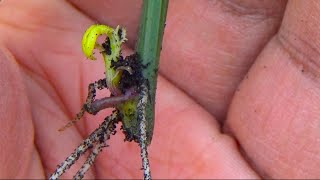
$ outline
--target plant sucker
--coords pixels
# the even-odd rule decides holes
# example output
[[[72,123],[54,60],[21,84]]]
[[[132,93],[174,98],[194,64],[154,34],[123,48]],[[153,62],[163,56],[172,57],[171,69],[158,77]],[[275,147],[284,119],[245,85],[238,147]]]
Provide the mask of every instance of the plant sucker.
[[[151,175],[150,170],[147,149],[147,124],[145,112],[146,101],[148,93],[143,76],[141,71],[144,67],[137,58],[136,54],[131,55],[123,58],[121,54],[121,45],[126,39],[126,29],[118,27],[114,29],[105,25],[93,25],[88,28],[83,37],[82,44],[82,48],[84,53],[88,59],[95,60],[94,49],[98,49],[101,53],[105,62],[106,78],[102,79],[90,84],[88,88],[88,94],[86,102],[74,120],[69,122],[66,126],[60,129],[61,132],[76,122],[81,119],[85,112],[95,115],[102,109],[113,107],[116,109],[110,116],[106,118],[102,125],[89,136],[57,169],[51,176],[50,179],[56,179],[74,164],[76,160],[90,148],[93,148],[90,156],[74,177],[76,179],[82,179],[85,173],[93,163],[99,152],[106,146],[105,141],[110,138],[110,135],[116,133],[115,126],[119,121],[122,121],[125,140],[138,142],[142,149],[141,154],[143,162],[144,175],[145,179],[151,179]],[[96,89],[100,90],[108,87],[112,96],[100,99],[95,99],[96,93]],[[107,35],[106,40],[101,44],[97,43],[97,38],[101,35]]]
[[[121,121],[123,131],[125,135],[125,140],[138,142],[141,149],[142,167],[144,175],[144,179],[151,179],[151,173],[148,156],[147,148],[150,144],[153,136],[154,120],[155,96],[159,59],[163,35],[168,4],[168,0],[144,0],[139,37],[137,44],[137,52],[124,58],[121,54],[121,46],[126,40],[126,30],[118,25],[115,29],[105,25],[91,25],[84,34],[82,42],[82,49],[85,55],[88,59],[95,60],[94,49],[97,49],[101,53],[105,63],[106,77],[88,85],[87,99],[80,111],[73,120],[59,130],[62,131],[71,126],[83,117],[85,112],[95,115],[101,110],[107,108],[115,108],[112,114],[106,118],[100,126],[85,139],[65,161],[61,163],[55,171],[50,177],[50,179],[57,179],[68,169],[89,149],[92,151],[87,160],[74,176],[74,179],[82,179],[98,155],[106,145],[106,141],[115,133],[116,124]],[[95,99],[96,95],[96,89],[101,90],[107,88],[111,91],[111,96],[100,99]],[[98,37],[102,35],[107,35],[105,40],[101,45],[97,41]]]

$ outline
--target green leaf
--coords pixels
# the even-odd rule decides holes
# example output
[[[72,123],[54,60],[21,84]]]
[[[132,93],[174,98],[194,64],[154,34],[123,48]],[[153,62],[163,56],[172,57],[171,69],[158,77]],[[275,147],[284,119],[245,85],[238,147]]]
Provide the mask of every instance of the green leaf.
[[[143,65],[146,65],[142,72],[145,79],[146,79],[149,92],[148,102],[146,108],[147,130],[147,144],[150,144],[152,139],[154,125],[155,105],[155,99],[157,80],[158,72],[159,60],[162,44],[163,35],[164,31],[167,12],[168,4],[168,0],[144,0],[143,5],[142,14],[140,24],[139,35],[136,47],[137,54]]]

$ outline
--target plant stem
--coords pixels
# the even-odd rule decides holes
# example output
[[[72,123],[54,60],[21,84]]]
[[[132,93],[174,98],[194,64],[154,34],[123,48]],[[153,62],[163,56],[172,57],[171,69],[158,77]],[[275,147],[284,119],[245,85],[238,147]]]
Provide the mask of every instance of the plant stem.
[[[168,4],[168,0],[144,0],[143,5],[142,14],[140,24],[139,36],[138,41],[136,46],[136,50],[138,54],[138,58],[141,60],[142,64],[146,65],[146,68],[143,69],[143,75],[147,82],[149,93],[148,102],[146,106],[147,132],[147,144],[150,145],[152,138],[154,125],[155,103],[155,98],[157,82],[158,69],[160,53],[162,45],[162,42],[165,25]]]

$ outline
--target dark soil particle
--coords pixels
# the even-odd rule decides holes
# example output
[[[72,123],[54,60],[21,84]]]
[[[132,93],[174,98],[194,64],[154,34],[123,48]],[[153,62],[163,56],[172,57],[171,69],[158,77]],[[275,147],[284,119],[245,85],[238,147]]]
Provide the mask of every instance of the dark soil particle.
[[[93,145],[91,144],[90,143],[88,147],[89,149],[93,148]]]
[[[125,58],[124,60],[122,56],[121,55],[118,61],[119,62],[112,61],[111,66],[112,67],[116,69],[121,66],[129,66],[132,70],[132,74],[131,74],[127,71],[123,70],[122,76],[119,84],[119,88],[124,94],[129,88],[133,87],[137,87],[138,88],[142,83],[144,79],[142,73],[142,69],[145,68],[138,59],[138,57],[136,53],[126,57]]]
[[[118,31],[118,36],[121,41],[123,39],[122,35],[123,33],[121,27]]]
[[[125,136],[124,142],[125,141],[129,141],[129,142],[133,141],[138,143],[139,141],[139,137],[137,136],[133,133],[132,132],[130,129],[125,128],[124,130],[123,128],[123,132]]]
[[[105,52],[106,52],[107,55],[111,55],[111,52],[110,39],[107,37],[104,43],[102,43],[102,47],[103,47]]]

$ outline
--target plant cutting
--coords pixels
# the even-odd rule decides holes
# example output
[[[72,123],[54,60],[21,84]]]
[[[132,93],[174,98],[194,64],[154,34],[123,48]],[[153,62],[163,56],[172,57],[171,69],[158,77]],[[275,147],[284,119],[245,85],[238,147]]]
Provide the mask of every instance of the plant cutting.
[[[141,19],[139,36],[135,53],[123,58],[121,51],[121,45],[127,40],[126,35],[126,29],[119,26],[112,28],[106,25],[95,24],[89,27],[83,35],[82,44],[82,48],[83,52],[88,59],[95,60],[94,49],[98,50],[101,54],[104,60],[106,77],[88,85],[87,99],[80,111],[73,120],[59,130],[62,131],[71,126],[82,118],[85,112],[95,115],[100,111],[106,108],[114,108],[113,112],[110,116],[106,117],[102,124],[84,140],[66,160],[62,162],[51,176],[50,179],[57,179],[68,169],[87,151],[91,148],[91,153],[86,161],[74,176],[74,179],[82,179],[98,155],[104,147],[107,147],[106,142],[112,135],[116,133],[115,129],[118,122],[122,122],[122,129],[125,136],[125,140],[137,142],[141,149],[142,167],[144,175],[144,179],[151,179],[151,172],[149,163],[147,147],[151,142],[153,134],[156,84],[159,59],[164,29],[168,3],[168,0],[144,0]],[[112,96],[99,99],[95,99],[96,95],[96,89],[101,90],[106,88],[110,90]],[[97,40],[100,35],[105,35],[106,37],[103,43],[99,44]]]

